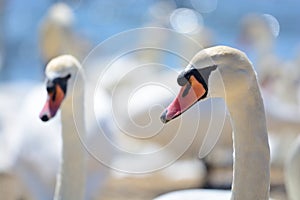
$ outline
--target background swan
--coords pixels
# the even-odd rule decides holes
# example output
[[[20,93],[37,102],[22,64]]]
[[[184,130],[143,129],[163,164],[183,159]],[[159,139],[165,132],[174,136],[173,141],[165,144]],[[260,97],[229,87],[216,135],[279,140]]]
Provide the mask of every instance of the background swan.
[[[84,119],[84,89],[80,88],[74,89],[75,81],[75,77],[77,76],[80,83],[80,87],[83,87],[84,81],[79,62],[74,58],[70,56],[62,56],[50,61],[46,68],[47,86],[48,97],[44,107],[40,115],[41,121],[47,121],[53,117],[61,106],[62,138],[62,154],[60,174],[57,177],[55,195],[54,199],[84,199],[85,173],[85,164],[86,154],[84,148],[81,143],[80,138],[86,137],[86,133]],[[72,107],[72,98],[76,98],[75,105],[77,106]]]
[[[244,47],[250,47],[250,52],[254,52],[254,61],[258,74],[259,82],[262,88],[262,93],[265,104],[269,134],[271,153],[271,166],[278,169],[282,170],[290,147],[290,143],[293,142],[299,131],[300,126],[300,117],[298,97],[299,87],[298,80],[300,76],[299,70],[297,64],[297,58],[293,57],[289,60],[285,60],[276,53],[278,46],[279,39],[277,38],[279,33],[280,25],[278,21],[274,16],[267,14],[252,13],[244,16],[241,21],[240,30],[240,39],[244,45]],[[290,90],[295,92],[288,92],[286,88],[290,88]]]
[[[297,92],[293,93],[286,92],[286,88],[292,88],[295,92],[300,85],[296,83],[300,75],[300,72],[296,64],[297,63],[296,56],[294,60],[284,60],[278,56],[275,52],[276,48],[276,38],[279,33],[279,23],[275,17],[271,15],[265,14],[249,14],[244,16],[241,22],[240,33],[240,37],[242,41],[253,49],[255,53],[256,61],[255,61],[260,82],[265,92],[278,98],[280,97],[281,104],[298,104],[297,96]]]
[[[177,82],[182,87],[177,97],[164,112],[161,117],[162,121],[165,123],[179,116],[197,101],[206,97],[220,97],[224,98],[230,113],[233,128],[234,152],[234,158],[235,156],[231,199],[260,199],[269,199],[270,174],[269,163],[270,158],[267,129],[263,103],[254,69],[245,54],[233,48],[222,46],[217,46],[200,51],[192,60],[185,70],[178,76]],[[161,196],[156,200],[171,199],[182,199],[197,195],[198,199],[207,195],[208,190],[203,193],[200,191],[194,193],[193,190],[181,193],[177,192]],[[215,199],[225,199],[222,192],[218,197],[214,196]]]
[[[62,134],[62,139],[63,143],[62,148],[62,156],[60,174],[57,178],[55,197],[57,199],[83,199],[86,185],[85,179],[86,167],[86,150],[82,144],[86,144],[89,149],[90,143],[85,143],[87,138],[84,121],[85,117],[83,106],[84,108],[84,82],[81,65],[79,63],[74,57],[66,55],[55,58],[50,61],[46,69],[48,99],[42,111],[40,116],[43,121],[47,121],[52,118],[61,106]],[[105,144],[102,147],[102,153],[111,155],[108,149],[104,152]],[[75,89],[75,77],[78,77],[79,84]],[[52,99],[54,94],[56,95],[56,100]],[[72,107],[72,100],[76,106]],[[98,177],[96,178],[103,179],[103,177],[96,176]],[[101,168],[105,171],[105,167]],[[94,130],[89,127],[89,129]]]
[[[25,81],[23,82],[1,84],[0,89],[1,104],[0,105],[2,112],[0,114],[0,136],[1,140],[0,155],[1,153],[0,166],[1,172],[10,174],[12,181],[7,181],[6,188],[14,188],[15,194],[10,194],[12,195],[30,199],[43,199],[48,200],[52,199],[55,182],[55,177],[58,171],[61,154],[60,115],[56,117],[46,124],[37,117],[45,101],[46,91],[44,83],[37,81]],[[112,134],[112,130],[110,126],[109,107],[109,97],[98,87],[95,99],[101,99],[101,101],[95,103],[95,113],[89,113],[88,116],[96,114],[97,122],[89,120],[87,126],[89,132],[88,141],[88,146],[93,147],[93,153],[98,154],[105,149],[105,153],[112,158],[112,153],[105,145],[107,143],[99,139],[99,129],[97,124],[105,124],[102,128],[110,137]],[[87,191],[87,200],[100,195],[107,176],[109,172],[108,168],[101,164],[92,157],[88,157],[87,162],[87,168],[88,174],[86,187]],[[12,110],[18,111],[18,115],[15,114]]]
[[[40,23],[39,38],[40,51],[42,59],[45,63],[51,59],[57,56],[64,54],[69,54],[73,55],[81,61],[87,53],[90,46],[89,42],[81,36],[74,30],[75,18],[72,8],[68,4],[61,2],[52,5]]]

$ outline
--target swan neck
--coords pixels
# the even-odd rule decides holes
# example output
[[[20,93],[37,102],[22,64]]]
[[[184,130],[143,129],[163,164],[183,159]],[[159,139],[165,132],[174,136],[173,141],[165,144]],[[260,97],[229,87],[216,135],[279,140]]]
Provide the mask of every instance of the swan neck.
[[[55,199],[60,200],[71,200],[82,199],[84,198],[85,178],[85,154],[84,147],[81,142],[85,136],[84,108],[84,96],[82,90],[76,90],[76,92],[74,91],[71,98],[66,98],[63,103],[61,111],[62,129],[62,158],[61,163],[60,172],[57,178],[57,182],[55,194]]]
[[[230,113],[233,130],[234,160],[234,169],[232,189],[232,199],[255,200],[253,199],[265,200],[269,200],[270,171],[269,167],[270,155],[264,107],[260,91],[256,79],[255,79],[250,87],[248,91],[240,94],[240,97],[233,102],[226,102]]]

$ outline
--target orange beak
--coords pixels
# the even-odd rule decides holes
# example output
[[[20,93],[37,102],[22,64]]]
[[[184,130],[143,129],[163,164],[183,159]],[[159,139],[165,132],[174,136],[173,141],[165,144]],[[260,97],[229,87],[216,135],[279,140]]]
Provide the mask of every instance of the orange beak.
[[[203,85],[193,76],[191,76],[188,83],[181,88],[179,93],[175,99],[173,101],[162,114],[161,117],[161,122],[166,123],[171,120],[174,119],[179,116],[187,110],[194,104],[203,97],[206,93],[207,92]]]
[[[42,121],[47,121],[55,116],[63,100],[65,95],[63,91],[59,85],[55,85],[55,87],[54,91],[48,92],[48,95],[47,100],[39,116]]]

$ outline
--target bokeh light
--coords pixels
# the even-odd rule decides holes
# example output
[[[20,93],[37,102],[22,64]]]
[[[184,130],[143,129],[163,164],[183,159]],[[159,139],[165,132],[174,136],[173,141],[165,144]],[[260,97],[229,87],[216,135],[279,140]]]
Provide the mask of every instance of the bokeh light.
[[[198,12],[205,13],[209,13],[213,11],[217,8],[218,2],[218,0],[190,0],[192,5],[196,11],[197,10]]]
[[[265,19],[268,25],[269,26],[273,36],[275,37],[279,37],[278,36],[280,32],[280,25],[278,21],[273,15],[267,14],[263,14],[263,16]]]
[[[193,32],[197,30],[203,26],[203,19],[201,15],[193,10],[185,8],[181,8],[174,10],[170,17],[170,21],[172,28],[180,33],[189,33]]]

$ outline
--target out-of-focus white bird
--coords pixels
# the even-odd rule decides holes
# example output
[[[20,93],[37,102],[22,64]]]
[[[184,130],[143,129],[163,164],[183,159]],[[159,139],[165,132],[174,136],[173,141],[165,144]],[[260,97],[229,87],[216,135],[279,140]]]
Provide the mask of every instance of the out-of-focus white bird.
[[[298,104],[297,95],[299,84],[297,84],[298,77],[300,76],[300,71],[294,61],[283,61],[279,56],[275,54],[276,38],[279,34],[280,28],[280,24],[274,16],[267,14],[248,14],[243,18],[241,22],[240,39],[243,43],[248,45],[252,47],[256,54],[256,62],[257,71],[260,83],[265,91],[272,95],[279,96],[282,102],[286,104]],[[296,92],[286,92],[291,90]],[[291,88],[288,90],[285,88]]]
[[[104,132],[104,127],[101,131],[96,124],[97,132],[89,133],[95,130],[90,121],[98,123],[96,118],[90,117],[82,110],[83,108],[92,109],[93,105],[89,104],[91,96],[86,96],[85,104],[83,100],[85,95],[84,90],[85,86],[85,82],[83,77],[81,65],[74,57],[65,55],[51,60],[47,66],[46,72],[47,80],[47,89],[49,97],[40,116],[43,121],[47,121],[53,117],[61,105],[62,109],[61,113],[62,127],[62,155],[60,176],[58,178],[56,188],[56,198],[67,198],[73,195],[72,199],[77,198],[82,199],[85,190],[96,189],[97,191],[102,190],[98,186],[92,183],[87,180],[88,185],[85,185],[85,159],[86,149],[92,152],[96,155],[101,153],[103,161],[107,166],[113,157],[109,142],[107,142],[106,137],[112,138],[111,133]],[[93,163],[87,162],[87,175],[91,175],[89,169],[92,168],[92,179],[96,176],[100,179],[91,181],[99,182],[103,181],[108,169],[100,163]],[[105,96],[101,96],[97,101],[105,107]],[[86,199],[94,198],[92,194],[87,194]],[[107,113],[97,113],[96,117],[103,116]],[[87,127],[85,130],[84,120],[86,120]],[[51,97],[55,92],[56,98]],[[72,89],[76,87],[76,91]],[[104,97],[104,101],[100,100]],[[99,109],[100,107],[95,108]]]
[[[251,47],[255,51],[256,57],[256,67],[260,84],[262,87],[262,93],[267,114],[268,128],[270,130],[271,161],[272,165],[283,166],[284,162],[290,142],[298,132],[300,127],[299,86],[299,81],[300,74],[299,67],[297,67],[297,59],[286,61],[282,60],[275,52],[276,40],[280,30],[280,25],[274,16],[267,14],[248,14],[241,20],[241,33],[240,38],[243,43]]]
[[[81,61],[85,57],[89,50],[90,46],[89,42],[75,31],[73,25],[74,25],[75,17],[73,12],[71,8],[65,3],[60,2],[52,5],[40,24],[39,41],[40,48],[42,59],[45,63],[51,59],[62,54],[70,54],[75,56]]]
[[[37,82],[18,82],[14,83],[1,84],[0,91],[1,102],[0,106],[2,111],[0,115],[0,136],[1,140],[0,151],[0,166],[1,172],[10,173],[14,175],[15,179],[19,181],[18,185],[26,185],[26,189],[28,193],[26,197],[30,196],[30,199],[52,199],[55,180],[59,165],[61,152],[60,116],[58,116],[45,125],[38,117],[39,112],[42,107],[45,100],[46,93],[46,89],[43,83]],[[87,146],[96,157],[100,154],[107,160],[104,164],[92,157],[88,156],[87,173],[86,198],[90,199],[95,197],[101,195],[101,188],[108,173],[108,168],[104,165],[109,163],[113,157],[107,142],[101,139],[99,125],[107,136],[113,139],[110,124],[110,119],[109,100],[105,92],[101,91],[101,88],[96,88],[94,105],[89,106],[87,117],[92,118],[87,122],[88,133],[89,131]],[[22,192],[23,197],[25,192]]]

